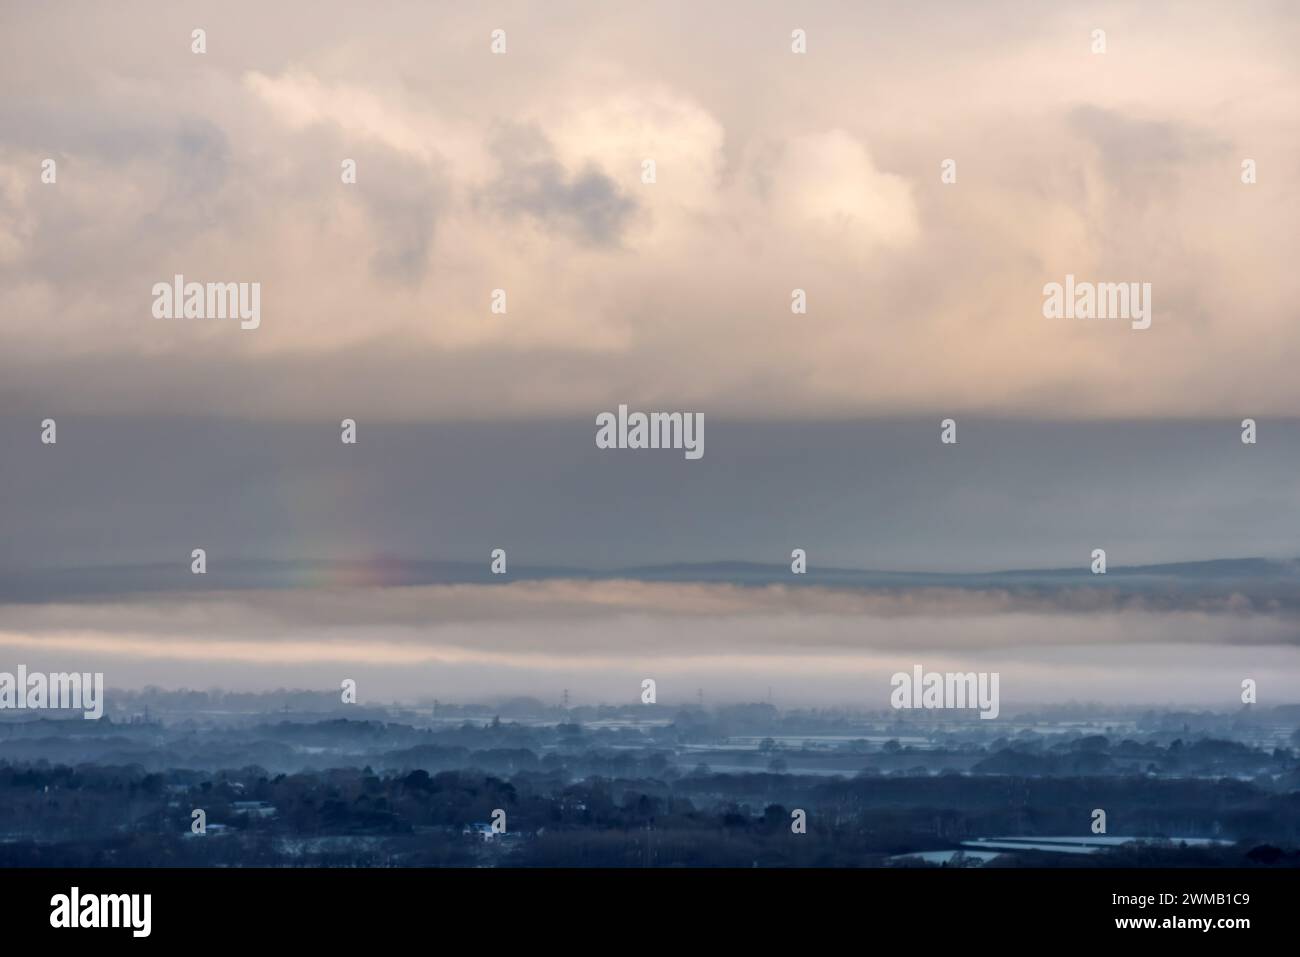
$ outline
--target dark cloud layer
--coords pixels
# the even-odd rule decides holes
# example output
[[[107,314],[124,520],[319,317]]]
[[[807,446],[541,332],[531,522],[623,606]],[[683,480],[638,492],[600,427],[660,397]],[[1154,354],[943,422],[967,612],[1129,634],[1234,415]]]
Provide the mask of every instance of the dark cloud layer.
[[[705,456],[688,462],[679,451],[613,451],[596,449],[594,416],[547,422],[430,424],[360,421],[356,446],[341,444],[338,423],[347,410],[313,424],[214,420],[93,418],[63,413],[56,406],[0,419],[0,569],[154,564],[188,566],[191,548],[207,547],[214,569],[237,560],[365,561],[376,556],[486,564],[491,548],[503,547],[518,567],[610,569],[669,562],[739,561],[787,565],[792,548],[806,548],[812,568],[977,571],[1023,568],[1087,568],[1093,548],[1106,548],[1111,566],[1242,557],[1293,558],[1300,550],[1300,423],[1261,420],[1258,445],[1242,445],[1238,421],[1062,424],[959,419],[957,445],[941,445],[938,420],[758,423],[706,416]],[[40,420],[47,415],[58,419],[58,445],[40,444]]]

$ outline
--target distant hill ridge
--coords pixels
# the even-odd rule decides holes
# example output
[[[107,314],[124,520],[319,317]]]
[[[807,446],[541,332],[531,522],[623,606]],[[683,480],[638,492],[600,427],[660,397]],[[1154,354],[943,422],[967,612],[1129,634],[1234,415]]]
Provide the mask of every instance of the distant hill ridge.
[[[1057,587],[1103,587],[1142,590],[1175,587],[1283,587],[1300,585],[1300,560],[1251,558],[1209,560],[1130,566],[1111,566],[1105,575],[1093,575],[1085,561],[1072,568],[1024,569],[978,572],[889,571],[819,566],[811,561],[806,574],[793,575],[788,564],[729,561],[655,564],[606,569],[526,564],[510,561],[508,575],[491,575],[488,561],[463,562],[386,558],[364,561],[313,561],[216,560],[210,556],[207,576],[200,582],[190,572],[188,562],[0,572],[0,601],[37,602],[85,596],[220,589],[295,588],[494,583],[523,580],[574,579],[599,580],[629,579],[652,582],[707,583],[873,588],[909,588],[932,587],[979,589],[1002,588],[1034,590]]]

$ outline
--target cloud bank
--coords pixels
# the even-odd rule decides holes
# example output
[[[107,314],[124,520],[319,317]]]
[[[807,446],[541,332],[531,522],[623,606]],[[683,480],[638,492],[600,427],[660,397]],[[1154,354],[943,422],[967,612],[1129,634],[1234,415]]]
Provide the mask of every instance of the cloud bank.
[[[643,676],[662,677],[683,701],[703,682],[715,692],[760,697],[764,683],[776,684],[796,699],[885,707],[874,696],[893,672],[919,662],[961,670],[999,670],[1021,704],[1053,697],[1149,703],[1195,700],[1230,707],[1242,677],[1252,677],[1284,697],[1300,672],[1300,628],[1294,614],[1249,613],[1227,602],[1215,610],[1148,609],[1132,602],[1082,611],[1002,594],[927,588],[902,594],[836,589],[561,580],[509,584],[197,594],[91,603],[0,606],[0,646],[5,658],[47,668],[99,662],[119,688],[154,683],[193,686],[196,662],[204,668],[204,680],[245,691],[318,680],[329,688],[346,676],[366,675],[372,694],[455,697],[483,693],[557,693],[566,686],[613,701],[632,695]]]
[[[1045,416],[1193,416],[1247,405],[1256,415],[1294,411],[1300,398],[1296,249],[1300,120],[1293,107],[1300,12],[1283,5],[1053,5],[1028,16],[1012,3],[854,4],[791,12],[784,4],[548,4],[481,10],[450,3],[388,5],[381,13],[341,3],[223,5],[194,11],[149,5],[11,5],[4,13],[0,83],[13,92],[0,110],[0,396],[12,407],[141,414],[157,410],[299,420],[344,405],[350,415],[426,420],[587,414],[622,401],[778,418],[962,411]],[[258,331],[150,317],[150,286],[177,273],[204,280],[262,282],[264,322]],[[1155,314],[1151,330],[1042,318],[1041,286],[1065,276],[1153,283]],[[808,54],[789,52],[793,27],[808,31]],[[207,29],[208,53],[190,53],[190,30]],[[57,185],[39,182],[42,159],[58,161]],[[506,29],[509,53],[492,56],[489,35]],[[1107,29],[1108,52],[1090,53],[1090,31]],[[1240,163],[1257,160],[1259,183],[1242,185]],[[807,291],[808,314],[790,313],[794,288]],[[508,291],[507,314],[488,310],[495,288]],[[940,163],[957,160],[957,183],[940,183]],[[357,184],[341,183],[342,160],[357,161]],[[645,159],[655,160],[655,183],[642,181]]]

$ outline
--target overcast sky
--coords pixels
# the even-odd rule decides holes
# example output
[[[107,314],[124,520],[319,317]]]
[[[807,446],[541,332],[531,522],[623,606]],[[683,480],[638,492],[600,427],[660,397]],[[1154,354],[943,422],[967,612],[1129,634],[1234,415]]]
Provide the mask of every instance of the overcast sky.
[[[610,569],[655,563],[737,560],[779,565],[803,547],[812,565],[888,570],[964,571],[1088,566],[1093,548],[1106,548],[1111,565],[1249,557],[1300,558],[1300,422],[1260,419],[1257,445],[1242,444],[1239,422],[1051,423],[958,418],[956,445],[941,445],[939,420],[766,423],[706,418],[704,458],[690,461],[678,450],[597,450],[594,417],[528,422],[359,424],[357,445],[341,444],[337,419],[306,423],[60,415],[57,445],[41,445],[39,419],[0,416],[0,570],[162,563],[187,572],[192,548],[207,548],[213,575],[233,561],[402,558],[482,563],[500,546],[517,565]]]
[[[1300,408],[1294,223],[1300,220],[1300,114],[1296,110],[1300,9],[1289,3],[921,4],[608,3],[312,3],[6,4],[0,14],[0,326],[0,398],[25,412],[201,413],[253,418],[381,417],[408,420],[588,415],[619,404],[763,418],[986,412],[1037,417],[1283,415]],[[262,327],[152,318],[152,285],[179,273],[192,280],[261,282]],[[1069,274],[1082,280],[1152,283],[1153,325],[1044,319],[1042,287]],[[792,289],[807,291],[808,315],[790,313]],[[807,30],[808,53],[790,53],[793,28]],[[494,288],[507,290],[508,313],[488,311]],[[58,161],[57,184],[39,181],[44,158]],[[207,30],[207,53],[191,53],[191,29]],[[506,30],[507,54],[490,53],[491,30]],[[957,160],[957,183],[940,183],[940,162]],[[1242,185],[1242,159],[1257,161],[1258,183]],[[357,160],[357,184],[340,182],[343,159]],[[1106,30],[1107,53],[1091,53],[1091,30]],[[657,182],[641,182],[643,160],[656,161]]]
[[[482,562],[499,546],[516,565],[621,566],[730,559],[779,564],[804,547],[812,564],[913,571],[1085,566],[1098,546],[1114,565],[1250,556],[1295,557],[1300,536],[1300,325],[1295,223],[1300,222],[1300,7],[1287,3],[754,3],[312,3],[4,3],[0,15],[0,575],[162,563],[185,571],[192,548],[207,548],[214,579],[238,561],[403,558]],[[108,662],[120,685],[228,682],[233,686],[336,685],[339,668],[388,668],[371,693],[416,694],[433,678],[463,694],[570,687],[617,700],[651,667],[682,677],[667,698],[700,681],[742,697],[782,678],[809,701],[857,701],[864,686],[928,648],[941,660],[1009,668],[1004,695],[1232,702],[1242,668],[1295,688],[1297,632],[1289,616],[1260,609],[953,609],[933,593],[917,596],[903,620],[831,595],[791,608],[780,591],[712,592],[663,584],[626,600],[615,584],[502,592],[460,614],[446,592],[418,590],[413,620],[390,620],[403,601],[379,576],[347,600],[370,610],[323,639],[317,607],[335,583],[309,580],[271,611],[245,593],[0,606],[2,661]],[[702,413],[705,456],[596,449],[595,415],[625,403],[635,410]],[[262,324],[154,318],[152,287],[179,274],[194,282],[259,282]],[[1152,324],[1043,318],[1044,284],[1078,281],[1151,283]],[[939,421],[957,419],[957,445],[939,444]],[[342,418],[358,420],[357,445],[338,441]],[[1239,441],[1244,417],[1259,420],[1258,445]],[[58,444],[39,443],[42,419],[58,421]],[[807,54],[791,53],[793,29],[807,31]],[[791,313],[792,290],[805,290],[807,314]],[[507,312],[491,313],[492,290],[506,290]],[[490,52],[494,29],[505,30],[506,54]],[[190,51],[195,28],[206,30],[206,53]],[[496,601],[524,611],[497,621]]]

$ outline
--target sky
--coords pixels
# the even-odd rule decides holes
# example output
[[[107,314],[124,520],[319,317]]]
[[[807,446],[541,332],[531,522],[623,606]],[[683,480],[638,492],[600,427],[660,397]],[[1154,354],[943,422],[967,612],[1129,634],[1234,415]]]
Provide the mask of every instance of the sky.
[[[506,548],[509,564],[611,570],[655,563],[725,561],[788,564],[793,548],[804,548],[812,566],[904,571],[981,571],[1088,566],[1093,548],[1105,548],[1113,565],[1252,557],[1300,558],[1300,421],[1260,419],[1257,444],[1244,445],[1238,421],[1060,422],[958,418],[956,445],[943,445],[938,419],[784,422],[734,421],[706,417],[704,456],[692,461],[676,450],[603,450],[595,447],[595,418],[461,423],[358,423],[357,444],[342,445],[337,420],[309,423],[198,418],[58,416],[58,443],[41,445],[39,419],[0,415],[0,512],[6,533],[0,541],[0,571],[164,563],[187,575],[192,548],[207,548],[213,577],[233,562],[396,559],[476,562],[486,569],[492,548]]]
[[[1291,3],[991,4],[383,4],[119,4],[12,2],[4,7],[0,115],[0,391],[6,406],[36,413],[195,414],[257,419],[471,420],[591,415],[622,403],[743,417],[794,419],[973,413],[1051,418],[1285,416],[1297,408],[1294,239],[1300,118],[1294,108],[1300,13]],[[261,327],[152,318],[152,286],[179,273],[194,281],[261,282]],[[1152,283],[1153,327],[1042,317],[1043,286],[1070,274],[1082,280]],[[57,160],[57,183],[39,181],[42,159]],[[807,54],[791,53],[791,30],[806,30]],[[806,291],[808,313],[791,314],[792,289]],[[492,289],[507,291],[507,313],[490,312]],[[206,29],[207,53],[191,53],[192,29]],[[506,30],[507,53],[491,53],[492,30]],[[341,182],[342,160],[357,161],[357,183]],[[1257,162],[1257,183],[1240,182],[1245,158]],[[957,182],[941,183],[943,160],[957,161]],[[1093,29],[1106,30],[1106,53],[1091,53]],[[643,160],[655,160],[656,182],[642,183]]]
[[[371,670],[373,693],[560,691],[618,700],[650,668],[732,695],[759,695],[775,679],[802,702],[861,700],[864,677],[931,655],[1009,668],[1008,696],[1230,703],[1242,667],[1296,688],[1295,621],[1246,593],[1243,608],[950,608],[950,596],[920,590],[889,615],[828,590],[801,604],[780,590],[647,582],[632,602],[615,582],[386,587],[385,560],[483,562],[499,547],[516,567],[628,568],[646,564],[738,560],[780,565],[802,547],[813,566],[937,572],[1086,567],[1096,547],[1115,565],[1297,554],[1300,397],[1297,269],[1300,9],[1289,3],[527,3],[43,4],[18,0],[0,10],[0,661],[101,661],[120,684],[334,685],[343,666]],[[595,416],[620,406],[704,415],[705,455],[595,448]],[[152,288],[180,273],[189,281],[259,283],[261,322],[156,318]],[[1152,323],[1044,317],[1044,285],[1065,280],[1151,284]],[[228,577],[263,562],[349,561],[381,570],[346,581],[308,576],[274,601]],[[213,576],[182,594],[152,594],[122,568],[186,573],[192,548],[206,548]],[[324,626],[315,609],[342,596],[368,613]],[[338,441],[343,418],[357,420],[357,445]],[[57,420],[57,444],[39,442],[44,419]],[[1239,440],[1246,417],[1258,420],[1258,443]],[[945,418],[957,421],[957,444],[938,441]],[[791,52],[791,31],[806,31],[807,53]]]

